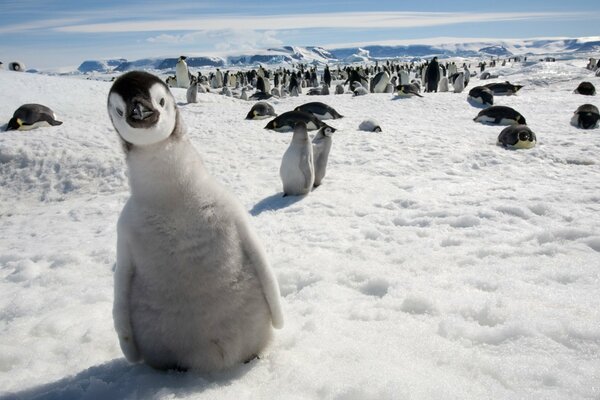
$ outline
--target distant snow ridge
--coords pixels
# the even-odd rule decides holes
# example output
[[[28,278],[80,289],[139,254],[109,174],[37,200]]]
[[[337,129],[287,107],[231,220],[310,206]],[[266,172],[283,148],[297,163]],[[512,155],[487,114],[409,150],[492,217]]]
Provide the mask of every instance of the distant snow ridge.
[[[186,58],[188,66],[198,68],[204,67],[255,66],[259,64],[287,64],[300,63],[318,65],[338,63],[359,63],[385,59],[399,59],[410,60],[418,58],[443,57],[478,57],[544,54],[575,53],[600,51],[600,36],[591,38],[569,39],[486,40],[458,43],[391,45],[375,45],[355,47],[327,49],[313,46],[304,47],[296,46],[287,46],[219,57],[199,56]],[[132,61],[121,59],[84,61],[77,70],[82,73],[103,72],[120,72],[137,69],[170,70],[174,68],[177,61],[176,57],[170,58],[150,58]]]

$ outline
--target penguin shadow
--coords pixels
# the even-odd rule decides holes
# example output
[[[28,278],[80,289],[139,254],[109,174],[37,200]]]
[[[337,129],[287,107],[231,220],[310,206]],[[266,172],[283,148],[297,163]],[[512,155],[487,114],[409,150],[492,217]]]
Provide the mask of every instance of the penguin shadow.
[[[390,99],[393,101],[400,101],[413,100],[420,97],[421,98],[425,97],[423,96],[407,96],[395,95]]]
[[[102,399],[147,399],[156,398],[158,393],[171,394],[176,398],[193,395],[197,395],[209,388],[213,389],[217,386],[227,386],[250,371],[254,363],[243,364],[228,371],[210,374],[204,374],[193,371],[184,372],[174,371],[157,371],[144,364],[131,364],[122,357],[84,370],[75,375],[64,378],[54,382],[0,396],[0,400],[17,400],[26,399],[49,400]]]
[[[283,192],[279,192],[279,193],[269,196],[263,199],[253,206],[253,207],[249,212],[252,216],[256,216],[260,214],[265,211],[272,211],[281,209],[289,206],[303,199],[307,195],[301,196],[285,196],[284,198]]]
[[[470,105],[476,108],[483,109],[489,108],[490,106],[489,104],[485,104],[475,101],[470,98],[467,99],[467,100]]]

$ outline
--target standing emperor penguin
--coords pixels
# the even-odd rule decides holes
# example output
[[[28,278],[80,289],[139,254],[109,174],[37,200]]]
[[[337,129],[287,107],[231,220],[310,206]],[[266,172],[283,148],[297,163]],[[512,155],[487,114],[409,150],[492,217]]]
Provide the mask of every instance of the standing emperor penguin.
[[[312,141],[314,165],[314,181],[313,186],[316,187],[320,185],[324,177],[325,177],[328,158],[332,144],[332,136],[333,132],[331,128],[327,126],[323,126],[317,133]]]
[[[426,92],[437,92],[439,82],[441,77],[439,64],[437,60],[437,57],[433,57],[433,58],[427,67],[425,72],[426,82]]]
[[[463,72],[459,72],[456,77],[453,83],[453,87],[454,93],[460,93],[464,90],[465,86],[465,76]]]
[[[189,88],[190,84],[189,70],[186,62],[185,61],[187,57],[183,56],[180,56],[176,65],[176,76],[177,86],[180,88]]]
[[[223,370],[252,359],[264,349],[272,335],[272,327],[279,328],[284,326],[278,284],[262,246],[250,226],[246,212],[239,202],[208,174],[198,153],[186,136],[182,119],[173,96],[166,85],[156,76],[140,71],[131,71],[118,78],[110,90],[107,103],[108,113],[125,149],[131,194],[118,220],[113,316],[122,351],[129,362],[144,362],[157,369],[194,369],[204,372]]]
[[[448,92],[449,90],[449,84],[448,79],[446,76],[442,76],[440,80],[438,86],[438,92]]]
[[[288,195],[304,195],[309,193],[314,184],[315,176],[313,157],[313,149],[309,139],[306,122],[300,121],[295,124],[292,140],[288,148],[283,156],[280,168],[280,175],[283,185],[284,197]]]
[[[197,96],[198,98],[198,84],[197,80],[194,80],[194,81],[189,87],[186,92],[186,97],[187,103],[197,103],[198,101]]]

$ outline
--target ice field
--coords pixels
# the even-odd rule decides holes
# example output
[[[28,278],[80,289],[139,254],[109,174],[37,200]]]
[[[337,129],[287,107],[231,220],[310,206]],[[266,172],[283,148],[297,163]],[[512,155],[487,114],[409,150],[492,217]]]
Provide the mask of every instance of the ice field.
[[[105,109],[110,82],[0,71],[0,125],[5,124],[22,103],[41,103],[53,109],[63,125],[24,132],[0,132],[0,399],[180,399],[600,399],[600,129],[582,130],[569,124],[575,108],[587,102],[600,107],[598,98],[572,93],[582,80],[600,87],[600,79],[585,68],[586,58],[549,63],[517,63],[493,69],[501,77],[483,82],[474,76],[463,93],[422,93],[423,98],[401,99],[392,94],[305,96],[269,100],[279,114],[310,101],[324,101],[346,117],[327,122],[336,129],[324,184],[305,197],[283,197],[278,167],[292,135],[262,129],[268,122],[243,120],[253,103],[212,93],[199,95],[199,104],[186,104],[185,89],[173,89],[191,139],[212,175],[229,188],[246,207],[279,281],[286,323],[259,359],[225,372],[209,374],[155,371],[143,364],[131,365],[123,358],[113,326],[112,309],[117,218],[129,194],[125,157]],[[479,110],[467,102],[467,90],[479,84],[505,80],[525,86],[516,96],[495,96],[495,104],[512,106],[523,115],[539,140],[532,150],[507,150],[495,144],[502,127],[473,123]],[[380,121],[383,133],[359,132],[359,123],[368,117]]]

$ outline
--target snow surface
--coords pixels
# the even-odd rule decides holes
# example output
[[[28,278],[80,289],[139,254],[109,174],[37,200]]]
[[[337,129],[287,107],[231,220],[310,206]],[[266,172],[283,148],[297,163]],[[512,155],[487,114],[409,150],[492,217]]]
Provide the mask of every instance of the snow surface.
[[[51,107],[65,124],[53,128],[0,133],[0,399],[86,399],[151,398],[264,399],[600,399],[600,129],[585,131],[569,125],[576,106],[590,102],[598,106],[598,99],[571,93],[582,79],[600,85],[582,60],[518,64],[492,70],[511,82],[525,85],[518,96],[496,97],[495,103],[512,106],[524,115],[539,141],[535,149],[512,151],[494,145],[502,128],[474,123],[471,119],[480,111],[467,103],[467,90],[480,82],[474,77],[464,93],[423,94],[424,98],[398,99],[389,94],[333,95],[317,98],[331,105],[346,118],[329,122],[336,129],[324,184],[306,197],[282,197],[278,168],[292,134],[263,130],[266,121],[243,120],[253,103],[213,94],[199,94],[200,103],[185,105],[185,89],[173,89],[191,137],[210,171],[242,200],[265,246],[281,286],[286,324],[260,359],[219,374],[160,372],[123,360],[111,316],[117,217],[129,194],[124,155],[106,113],[106,98],[111,83],[0,71],[0,121],[7,121],[21,103],[38,102]],[[271,101],[279,114],[316,98],[305,96]],[[384,133],[359,132],[358,124],[367,117],[380,121]]]

